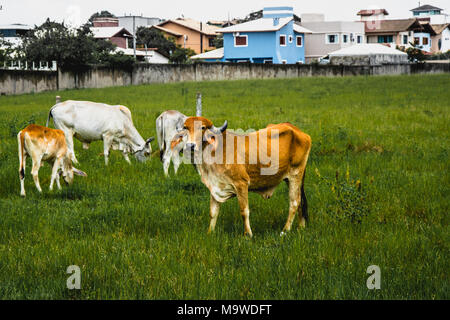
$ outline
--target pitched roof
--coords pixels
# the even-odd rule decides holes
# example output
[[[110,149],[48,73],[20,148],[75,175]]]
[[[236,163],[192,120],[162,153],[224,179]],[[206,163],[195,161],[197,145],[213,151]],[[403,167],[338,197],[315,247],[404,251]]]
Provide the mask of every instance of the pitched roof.
[[[32,30],[34,26],[17,23],[15,24],[12,24],[0,25],[0,29],[7,29],[24,30]]]
[[[191,57],[191,59],[197,60],[198,59],[222,59],[224,56],[224,49],[223,47],[217,49],[200,54],[196,55]]]
[[[158,25],[154,25],[149,27],[151,28],[149,29],[153,28],[157,29],[166,33],[173,35],[177,37],[181,37],[183,35],[179,33],[166,28],[164,28]]]
[[[310,34],[314,33],[310,30],[302,26],[297,23],[294,23],[294,27],[293,27],[295,32],[300,33],[306,33],[304,34],[308,33]]]
[[[432,24],[431,26],[436,34],[441,34],[446,28],[450,28],[450,23],[445,23],[447,24]]]
[[[379,54],[388,55],[408,55],[401,51],[381,44],[377,44],[371,43],[370,44],[366,43],[367,44],[357,44],[335,51],[328,54],[331,56],[338,56],[371,55],[375,55]]]
[[[242,32],[248,32],[277,31],[294,19],[291,17],[284,18],[280,18],[278,25],[274,26],[272,18],[262,18],[255,20],[250,21],[221,29],[217,32],[223,33]]]
[[[416,18],[412,18],[408,19],[398,19],[392,20],[370,21],[365,21],[365,33],[379,33],[394,32],[398,32],[407,31],[414,27],[421,28],[422,27]],[[376,27],[372,26],[376,23]]]
[[[165,21],[159,24],[158,26],[163,26],[171,22],[185,27],[207,35],[217,35],[217,32],[220,28],[203,23],[201,26],[201,22],[193,20],[194,19],[184,18],[177,18],[179,19]],[[201,27],[201,31],[200,29],[200,25]]]
[[[94,36],[94,38],[101,38],[99,39],[107,38],[111,38],[115,36],[120,33],[124,34],[128,36],[132,36],[132,34],[127,30],[123,27],[91,27],[90,29]]]
[[[424,5],[410,10],[411,11],[421,11],[438,10],[444,10],[442,9],[434,6],[428,5]]]
[[[388,11],[385,9],[363,9],[365,10],[360,10],[357,14],[357,15],[364,16],[371,16],[376,14],[380,14],[381,13],[385,15],[389,15]]]

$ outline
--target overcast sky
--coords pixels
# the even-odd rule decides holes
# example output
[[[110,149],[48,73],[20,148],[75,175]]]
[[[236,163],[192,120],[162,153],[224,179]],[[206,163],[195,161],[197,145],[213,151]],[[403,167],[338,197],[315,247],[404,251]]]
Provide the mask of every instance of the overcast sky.
[[[390,14],[389,18],[408,18],[412,15],[409,10],[418,6],[419,1],[413,0],[317,0],[304,1],[280,0],[276,1],[248,0],[227,0],[223,1],[209,0],[169,0],[163,1],[137,0],[16,0],[0,0],[0,25],[9,23],[40,24],[48,17],[53,20],[70,22],[72,24],[80,24],[85,22],[92,13],[103,10],[107,10],[116,15],[132,14],[169,19],[176,18],[182,15],[201,21],[213,20],[227,20],[228,14],[232,17],[243,17],[250,12],[259,10],[268,5],[292,5],[296,14],[309,13],[324,13],[327,20],[342,20],[351,21],[357,19],[356,13],[359,9],[378,7],[387,9]],[[449,14],[449,0],[431,0],[421,2],[421,4],[430,4],[442,8]]]

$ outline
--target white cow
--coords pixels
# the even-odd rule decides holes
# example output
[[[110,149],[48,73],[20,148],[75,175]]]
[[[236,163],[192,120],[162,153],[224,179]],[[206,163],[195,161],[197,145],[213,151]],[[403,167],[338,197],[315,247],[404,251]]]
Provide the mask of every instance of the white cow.
[[[105,164],[108,165],[108,158],[110,149],[122,151],[125,160],[129,163],[128,153],[132,153],[138,161],[144,162],[152,151],[150,142],[154,140],[153,137],[145,141],[136,129],[133,124],[130,110],[126,107],[121,105],[113,106],[105,104],[83,101],[75,101],[70,100],[56,104],[51,108],[47,121],[47,128],[51,117],[53,117],[55,127],[63,131],[66,137],[67,145],[71,153],[72,161],[78,163],[74,151],[73,136],[82,142],[85,149],[89,148],[89,144],[94,141],[103,140],[104,148]]]
[[[173,160],[175,175],[182,161],[179,153],[184,147],[184,143],[180,143],[177,147],[172,150],[170,146],[172,141],[173,137],[177,134],[183,129],[184,123],[187,118],[187,116],[175,110],[169,110],[162,113],[156,120],[156,127],[158,143],[160,150],[160,157],[163,164],[164,172],[167,177],[171,160]]]

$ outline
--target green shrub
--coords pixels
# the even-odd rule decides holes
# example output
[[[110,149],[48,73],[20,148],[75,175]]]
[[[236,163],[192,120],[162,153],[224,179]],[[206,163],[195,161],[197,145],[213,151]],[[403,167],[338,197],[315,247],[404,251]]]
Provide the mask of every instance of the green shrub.
[[[364,217],[370,213],[370,209],[366,200],[367,196],[366,191],[362,188],[362,184],[360,180],[355,180],[350,178],[349,168],[348,167],[344,179],[339,177],[339,172],[336,171],[335,179],[322,176],[317,168],[315,171],[321,182],[329,186],[330,189],[333,194],[333,202],[328,205],[328,212],[335,218],[339,220],[349,220],[352,222],[360,223]]]

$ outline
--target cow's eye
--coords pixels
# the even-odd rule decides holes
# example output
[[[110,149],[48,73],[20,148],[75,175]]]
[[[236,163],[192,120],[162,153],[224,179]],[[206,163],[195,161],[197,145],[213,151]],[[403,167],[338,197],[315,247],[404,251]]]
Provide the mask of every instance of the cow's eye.
[[[185,130],[187,130],[187,127],[185,126],[182,128]]]
[[[205,130],[207,128],[204,126],[202,126],[202,130]]]

